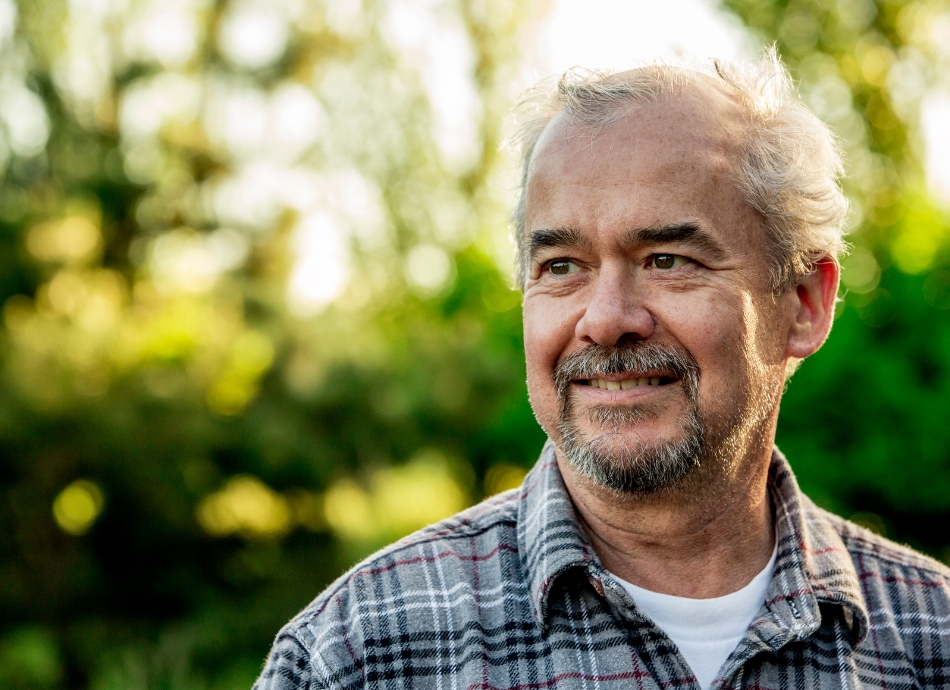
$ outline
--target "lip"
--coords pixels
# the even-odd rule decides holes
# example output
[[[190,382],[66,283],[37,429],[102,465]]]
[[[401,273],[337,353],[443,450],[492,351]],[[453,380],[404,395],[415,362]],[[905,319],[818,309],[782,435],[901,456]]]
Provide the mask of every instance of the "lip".
[[[581,383],[577,380],[571,382],[572,391],[593,402],[599,403],[622,402],[636,400],[663,394],[682,385],[678,378],[675,382],[662,385],[643,385],[625,390],[606,390],[590,385]],[[623,381],[632,377],[626,376],[598,376],[598,378],[609,381]]]

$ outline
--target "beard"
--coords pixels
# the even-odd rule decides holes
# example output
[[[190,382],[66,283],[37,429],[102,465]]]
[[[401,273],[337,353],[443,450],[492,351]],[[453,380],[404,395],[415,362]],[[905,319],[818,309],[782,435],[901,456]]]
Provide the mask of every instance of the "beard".
[[[699,410],[698,397],[699,367],[692,355],[684,349],[651,342],[620,342],[613,348],[595,344],[571,354],[559,362],[553,375],[560,406],[557,428],[562,452],[576,469],[604,488],[623,494],[638,495],[652,494],[679,486],[699,468],[706,453],[708,431]],[[648,445],[639,439],[631,440],[627,432],[631,426],[658,418],[663,410],[659,405],[647,403],[631,403],[624,406],[608,405],[591,406],[586,412],[588,423],[600,432],[586,436],[578,424],[578,416],[571,394],[571,380],[639,372],[667,372],[675,375],[681,383],[688,409],[675,421],[679,433],[673,438]]]

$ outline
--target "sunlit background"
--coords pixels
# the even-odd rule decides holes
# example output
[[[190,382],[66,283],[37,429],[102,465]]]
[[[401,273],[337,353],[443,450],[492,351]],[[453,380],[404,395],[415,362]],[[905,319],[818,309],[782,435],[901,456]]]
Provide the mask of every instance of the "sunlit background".
[[[0,0],[0,563],[0,688],[229,690],[249,687],[278,628],[348,566],[373,549],[519,482],[544,443],[525,397],[519,294],[510,289],[512,254],[507,217],[516,179],[514,162],[503,146],[506,115],[522,89],[573,66],[625,68],[659,53],[754,57],[774,42],[798,81],[803,97],[839,134],[847,159],[853,249],[844,263],[842,297],[831,341],[795,375],[784,402],[778,441],[815,501],[888,536],[950,561],[950,270],[950,0],[534,0]]]

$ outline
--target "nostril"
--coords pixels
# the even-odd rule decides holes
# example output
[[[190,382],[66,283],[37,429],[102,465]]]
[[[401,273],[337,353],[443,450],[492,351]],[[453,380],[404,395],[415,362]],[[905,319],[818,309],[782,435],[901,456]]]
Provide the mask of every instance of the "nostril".
[[[604,296],[601,291],[594,291],[583,315],[577,323],[575,331],[577,339],[583,342],[613,347],[623,339],[640,340],[648,338],[654,333],[655,323],[652,313],[643,305],[630,297],[614,295]]]

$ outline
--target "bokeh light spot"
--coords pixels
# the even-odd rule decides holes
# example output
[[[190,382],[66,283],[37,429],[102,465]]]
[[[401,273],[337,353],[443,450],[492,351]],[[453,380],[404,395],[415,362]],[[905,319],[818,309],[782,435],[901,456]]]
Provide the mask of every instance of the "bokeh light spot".
[[[521,467],[505,463],[498,463],[489,468],[484,480],[484,487],[486,495],[493,495],[511,489],[516,488],[520,486],[527,472]]]
[[[291,529],[293,513],[287,499],[253,476],[243,475],[231,478],[222,489],[206,497],[199,505],[197,511],[198,522],[208,534],[219,537],[233,535],[256,539],[269,539],[281,537]]]
[[[90,219],[80,216],[73,216],[60,221],[42,223],[31,228],[27,234],[26,243],[28,251],[39,260],[53,262],[83,261],[92,258],[100,247],[101,239],[99,228]]]
[[[198,234],[187,227],[163,233],[150,245],[148,264],[157,289],[163,294],[170,295],[181,293],[204,293],[214,286],[221,274],[241,264],[248,253],[248,245],[244,236],[234,230],[223,228],[206,235]]]
[[[50,124],[44,103],[34,92],[22,86],[5,82],[0,87],[0,117],[6,126],[6,132],[10,147],[17,155],[26,158],[34,156],[42,152],[50,135]]]
[[[944,91],[933,94],[924,101],[921,108],[921,124],[926,144],[926,170],[930,189],[945,202],[950,202],[950,128],[946,127],[950,119],[950,94]]]
[[[227,13],[221,24],[218,39],[220,49],[227,59],[237,66],[253,69],[260,68],[271,64],[280,58],[286,47],[288,35],[287,24],[283,17],[273,9],[263,5],[258,7],[249,6]]]
[[[327,524],[344,539],[355,540],[363,540],[371,538],[377,530],[370,495],[353,480],[343,479],[335,483],[326,493],[324,503],[324,513]]]
[[[91,527],[101,512],[104,504],[104,496],[102,490],[94,483],[87,480],[77,480],[62,490],[56,497],[53,503],[53,514],[56,522],[62,530],[70,534],[78,536],[85,534]]]
[[[452,270],[452,262],[445,250],[435,245],[429,244],[420,244],[413,248],[407,256],[405,268],[407,278],[411,285],[426,292],[435,292],[444,286],[450,278]]]
[[[405,465],[386,468],[377,472],[372,481],[374,504],[381,528],[387,528],[393,536],[402,536],[453,514],[464,508],[467,504],[463,491],[450,472],[448,464],[443,456],[433,449],[420,452],[412,461]]]
[[[879,285],[881,275],[880,268],[874,256],[866,247],[856,247],[842,262],[842,281],[849,290],[856,293],[869,293]]]
[[[398,538],[457,512],[467,506],[467,497],[451,470],[447,459],[438,451],[427,449],[420,452],[409,462],[404,465],[380,469],[371,476],[368,491],[351,479],[338,480],[326,493],[324,503],[326,522],[342,539],[353,541],[383,541]]]
[[[341,293],[346,283],[349,259],[343,240],[340,225],[334,217],[325,213],[315,213],[304,218],[295,231],[294,243],[297,255],[297,262],[290,276],[287,288],[288,307],[294,315],[303,318],[317,314]]]

